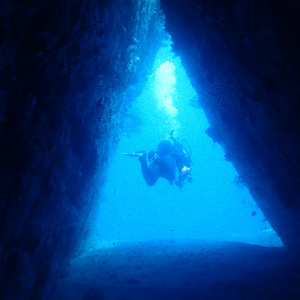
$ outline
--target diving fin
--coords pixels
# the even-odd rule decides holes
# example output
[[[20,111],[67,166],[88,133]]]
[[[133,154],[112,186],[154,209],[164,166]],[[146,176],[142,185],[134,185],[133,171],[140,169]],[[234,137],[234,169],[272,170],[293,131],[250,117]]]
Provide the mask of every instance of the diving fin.
[[[137,153],[134,152],[132,153],[121,153],[124,155],[131,157],[139,157],[143,156],[144,153],[140,152],[135,152]]]

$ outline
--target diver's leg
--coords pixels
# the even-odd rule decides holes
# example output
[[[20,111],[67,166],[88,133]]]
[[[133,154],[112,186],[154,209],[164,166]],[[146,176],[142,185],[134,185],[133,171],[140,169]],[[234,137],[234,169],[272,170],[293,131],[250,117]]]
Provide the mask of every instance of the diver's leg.
[[[158,180],[159,176],[156,175],[148,168],[146,158],[146,154],[145,154],[139,158],[140,164],[141,162],[142,173],[146,183],[149,186],[153,186],[156,182]]]

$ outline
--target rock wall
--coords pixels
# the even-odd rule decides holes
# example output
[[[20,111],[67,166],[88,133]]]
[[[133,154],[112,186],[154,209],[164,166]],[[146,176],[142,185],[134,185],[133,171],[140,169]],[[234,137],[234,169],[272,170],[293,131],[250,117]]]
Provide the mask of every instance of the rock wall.
[[[129,87],[134,83],[139,86],[154,58],[163,36],[164,19],[160,13],[157,1],[112,0],[104,1],[2,1],[0,11],[1,42],[0,71],[0,152],[1,158],[0,191],[0,255],[1,259],[0,274],[0,299],[43,299],[49,289],[54,275],[74,247],[84,227],[85,221],[95,206],[94,199],[102,184],[109,155],[118,137],[117,131],[119,114],[129,100],[139,90]]]
[[[224,147],[227,159],[232,162],[240,175],[240,181],[245,183],[271,223],[287,246],[299,249],[300,234],[299,197],[300,141],[299,136],[300,122],[299,115],[300,111],[299,98],[300,93],[299,74],[300,61],[299,50],[300,45],[299,2],[291,0],[287,1],[230,1],[215,0],[181,1],[161,0],[162,8],[166,17],[166,28],[173,38],[175,52],[182,57],[183,64],[187,71],[195,88],[200,96],[200,104],[205,111],[210,123],[210,127],[207,132],[213,139]]]

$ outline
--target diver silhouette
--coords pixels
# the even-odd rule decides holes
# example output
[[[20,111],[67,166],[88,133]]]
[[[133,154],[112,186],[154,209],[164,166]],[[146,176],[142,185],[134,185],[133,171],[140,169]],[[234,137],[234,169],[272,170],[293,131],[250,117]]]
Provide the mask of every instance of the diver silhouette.
[[[162,141],[158,144],[157,151],[150,151],[147,155],[147,151],[138,151],[131,153],[122,153],[125,155],[132,157],[138,157],[141,164],[142,174],[148,186],[153,186],[157,181],[160,177],[168,180],[171,185],[175,182],[178,187],[182,188],[186,181],[192,182],[191,171],[191,165],[192,163],[189,155],[177,138],[174,137],[174,129],[169,136],[171,137]]]

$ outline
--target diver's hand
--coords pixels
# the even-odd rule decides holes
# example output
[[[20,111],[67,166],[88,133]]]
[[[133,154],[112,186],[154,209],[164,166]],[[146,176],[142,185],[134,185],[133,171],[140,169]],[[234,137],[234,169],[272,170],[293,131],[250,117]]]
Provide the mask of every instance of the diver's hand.
[[[185,165],[182,169],[180,174],[183,176],[188,175],[191,169],[186,166]]]

